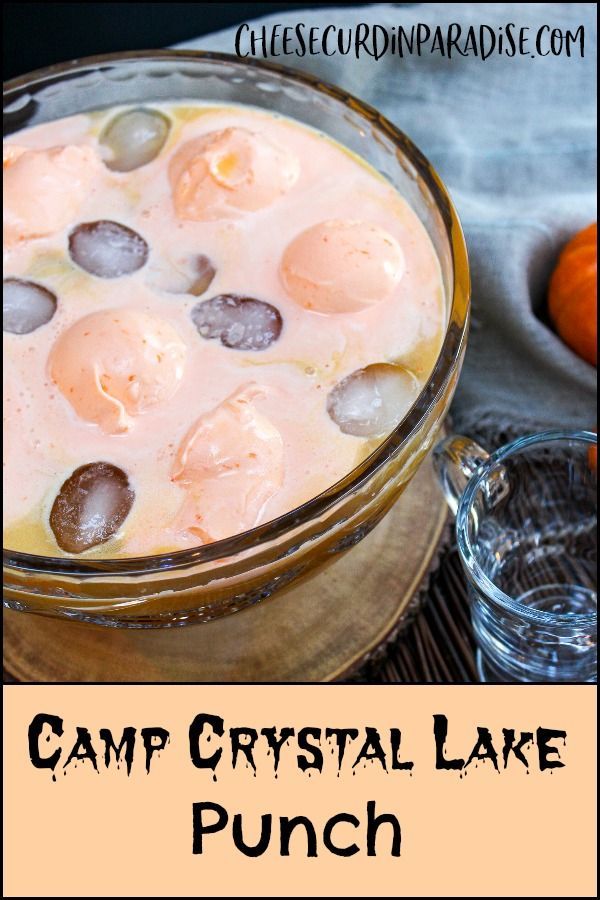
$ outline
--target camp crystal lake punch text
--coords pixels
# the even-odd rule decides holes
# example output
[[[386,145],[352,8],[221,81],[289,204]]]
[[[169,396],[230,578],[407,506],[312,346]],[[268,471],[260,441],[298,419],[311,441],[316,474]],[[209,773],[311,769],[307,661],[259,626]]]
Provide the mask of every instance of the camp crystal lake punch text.
[[[378,729],[374,726],[352,727],[312,727],[271,726],[260,728],[226,724],[222,717],[209,713],[198,713],[190,724],[187,737],[190,760],[195,768],[209,773],[215,779],[229,767],[233,771],[250,770],[253,775],[272,773],[276,778],[283,760],[295,762],[299,771],[311,775],[355,773],[369,764],[378,766],[384,773],[414,773],[415,761],[403,755],[403,735],[400,728]],[[172,735],[163,726],[126,727],[115,733],[109,728],[100,728],[94,736],[86,726],[67,726],[59,714],[38,713],[30,722],[28,730],[29,756],[34,767],[50,771],[54,776],[84,762],[98,771],[120,765],[130,774],[135,765],[150,774],[155,758],[168,748]],[[436,713],[432,718],[432,759],[437,770],[465,773],[472,765],[487,761],[499,773],[515,767],[536,768],[542,771],[563,767],[567,733],[561,729],[538,726],[523,730],[505,727],[495,734],[486,726],[477,726],[468,746],[457,746],[446,715]]]
[[[206,776],[214,797],[218,775],[237,773],[242,777],[272,777],[285,789],[285,783],[296,770],[303,776],[336,777],[359,774],[360,770],[371,766],[383,776],[399,773],[412,776],[416,763],[402,753],[403,737],[400,728],[355,727],[279,726],[253,727],[227,724],[221,716],[210,713],[198,713],[188,727],[187,741],[190,763]],[[384,806],[386,799],[365,799],[356,809],[346,808],[329,815],[311,814],[307,800],[290,815],[275,816],[267,810],[231,811],[215,800],[191,798],[191,854],[222,853],[222,840],[229,840],[236,852],[252,859],[267,854],[316,857],[326,853],[342,858],[356,855],[400,857],[402,844],[402,827],[397,814]],[[96,773],[119,770],[146,778],[154,770],[161,755],[176,741],[185,741],[183,734],[174,740],[164,726],[127,726],[119,731],[101,727],[94,734],[84,725],[67,725],[59,715],[38,712],[30,722],[27,735],[30,760],[35,769],[46,770],[56,784],[59,776],[79,767]],[[525,732],[505,727],[495,736],[486,726],[477,726],[469,746],[460,748],[451,738],[448,717],[435,713],[432,723],[431,763],[448,775],[464,777],[473,764],[486,763],[498,773],[532,767],[551,771],[565,766],[558,744],[566,745],[567,731],[540,727]],[[345,792],[346,807],[352,806]],[[238,796],[243,808],[243,793]]]

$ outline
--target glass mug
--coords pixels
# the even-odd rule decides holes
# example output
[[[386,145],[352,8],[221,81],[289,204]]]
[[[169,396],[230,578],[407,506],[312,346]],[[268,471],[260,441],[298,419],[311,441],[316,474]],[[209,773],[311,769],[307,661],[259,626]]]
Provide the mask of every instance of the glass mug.
[[[217,104],[241,103],[289,116],[332,137],[369,162],[401,192],[416,211],[438,254],[447,302],[447,325],[441,350],[429,378],[409,412],[385,440],[347,476],[300,507],[240,535],[181,551],[132,559],[98,559],[37,556],[8,547],[4,549],[4,603],[10,609],[72,619],[110,627],[155,628],[206,622],[251,606],[297,584],[351,548],[369,532],[399,498],[435,441],[454,392],[464,355],[468,328],[470,285],[466,248],[460,224],[447,190],[425,157],[400,130],[371,108],[341,90],[306,74],[275,65],[207,52],[165,50],[125,53],[68,62],[14,79],[4,86],[4,131],[7,136],[24,127],[116,105],[200,100]]]
[[[520,438],[490,454],[465,436],[451,436],[436,446],[433,460],[450,509],[455,513],[458,550],[468,584],[472,620],[478,647],[478,671],[482,681],[541,682],[587,682],[596,680],[597,634],[596,563],[597,559],[597,436],[590,432],[551,431]]]

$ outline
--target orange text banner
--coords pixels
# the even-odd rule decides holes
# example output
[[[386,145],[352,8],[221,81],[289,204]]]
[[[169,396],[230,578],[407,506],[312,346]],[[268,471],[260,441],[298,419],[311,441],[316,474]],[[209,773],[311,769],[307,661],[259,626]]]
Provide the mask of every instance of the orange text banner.
[[[5,896],[591,896],[595,894],[596,789],[595,686],[250,686],[18,685],[4,687]]]

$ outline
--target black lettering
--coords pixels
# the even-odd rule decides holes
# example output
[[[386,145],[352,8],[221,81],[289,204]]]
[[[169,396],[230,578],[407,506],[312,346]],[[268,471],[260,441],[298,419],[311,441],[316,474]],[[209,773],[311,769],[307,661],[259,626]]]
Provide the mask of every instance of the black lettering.
[[[527,768],[529,767],[528,761],[522,752],[522,748],[533,741],[533,734],[529,732],[522,732],[519,740],[517,744],[514,743],[515,739],[515,729],[502,729],[504,737],[503,758],[505,768],[507,767],[509,755],[512,752],[521,763]]]
[[[496,38],[494,30],[490,26],[484,25],[480,25],[480,45],[481,59],[484,61],[493,53],[496,45]],[[489,48],[486,48],[486,34],[489,38],[490,42]]]
[[[556,56],[560,55],[563,45],[563,36],[561,30],[557,28],[552,30],[551,35],[550,42],[552,54]]]
[[[317,841],[315,829],[310,819],[304,816],[297,816],[290,819],[287,817],[280,817],[280,856],[290,856],[290,850],[289,846],[292,833],[297,826],[301,825],[305,828],[307,843],[307,857],[317,857]]]
[[[508,40],[510,50],[506,54],[510,59],[516,55],[516,44],[515,39],[513,33],[514,28],[516,27],[514,23],[508,23],[505,28],[505,33]]]
[[[245,58],[250,54],[248,52],[244,53],[241,52],[241,42],[242,34],[249,31],[249,28],[248,24],[243,24],[238,27],[236,32],[235,39],[235,52],[238,57]]]
[[[337,30],[336,26],[332,25],[327,25],[323,32],[322,39],[322,50],[323,54],[327,56],[331,56],[335,54],[335,49],[329,51],[329,36],[331,32],[336,32]]]
[[[447,42],[448,54],[448,58],[452,58],[452,51],[455,50],[461,56],[468,56],[459,46],[458,42],[462,33],[462,29],[459,23],[451,23],[448,28]]]
[[[298,44],[298,47],[295,52],[297,56],[304,57],[306,50],[306,45],[304,35],[305,23],[298,23],[295,28],[295,31]]]
[[[119,764],[121,757],[121,753],[125,746],[125,751],[123,756],[126,766],[127,775],[130,775],[133,761],[136,730],[134,727],[124,727],[122,738],[118,746],[115,743],[110,729],[101,728],[99,732],[100,738],[105,743],[104,762],[107,769],[110,767],[110,760],[111,750],[114,752],[116,763]]]
[[[365,727],[366,738],[363,745],[352,767],[355,768],[361,760],[366,760],[377,759],[380,763],[385,772],[387,771],[385,753],[381,745],[380,735],[374,727]]]
[[[34,767],[42,769],[47,768],[54,770],[60,758],[62,750],[57,747],[51,755],[43,757],[39,751],[39,741],[44,725],[48,725],[54,735],[60,738],[63,734],[63,722],[62,718],[50,714],[40,713],[35,715],[30,724],[28,730],[28,736],[29,756]]]
[[[443,56],[445,56],[444,39],[443,41],[441,26],[436,26],[434,33],[433,40],[430,49],[430,53],[432,54],[436,52],[440,53]]]
[[[471,53],[475,56],[479,55],[478,54],[477,44],[476,40],[475,31],[473,26],[469,26],[465,40],[464,47],[465,51],[465,55],[469,55]]]
[[[375,801],[368,801],[367,806],[367,815],[368,819],[367,830],[367,856],[376,856],[376,838],[379,827],[384,824],[390,824],[393,830],[393,834],[391,856],[397,857],[400,856],[401,846],[401,828],[398,819],[392,814],[382,814],[378,816],[375,815]]]
[[[309,52],[311,56],[320,55],[319,42],[319,38],[320,28],[314,26],[309,29]]]
[[[434,721],[434,733],[436,748],[436,769],[449,770],[461,770],[464,766],[464,759],[458,758],[450,760],[445,759],[444,751],[448,728],[448,721],[446,715],[433,715]]]
[[[404,59],[404,52],[403,45],[406,45],[406,48],[409,55],[412,55],[414,46],[415,34],[415,28],[413,25],[410,29],[410,38],[403,27],[399,25],[398,32],[398,52],[400,57]]]
[[[274,771],[277,772],[280,760],[281,748],[289,738],[295,736],[295,729],[288,727],[283,727],[280,731],[279,737],[277,737],[277,731],[275,727],[270,727],[261,729],[261,734],[266,737],[269,748],[273,751]]]
[[[260,30],[260,36],[258,39],[255,31],[251,29],[250,36],[250,52],[251,56],[262,55],[264,59],[267,56],[266,27],[262,26]],[[260,50],[257,50],[258,43],[260,46]]]
[[[389,44],[389,36],[387,31],[382,25],[375,24],[372,29],[373,51],[373,56],[375,60],[379,60],[387,51]],[[382,47],[379,46],[379,36],[381,39]]]
[[[151,759],[154,753],[162,751],[166,746],[169,739],[169,732],[165,729],[161,727],[150,727],[141,729],[141,734],[146,752],[146,770],[148,774],[150,770]]]
[[[541,56],[545,56],[549,55],[550,51],[548,50],[545,52],[542,51],[542,36],[545,32],[549,32],[550,30],[549,26],[545,25],[538,30],[536,37],[536,50],[537,54]]]
[[[357,60],[360,54],[360,47],[366,52],[369,52],[366,46],[366,41],[369,34],[369,26],[365,23],[358,23],[355,29],[355,52]]]
[[[346,823],[351,824],[354,828],[358,828],[360,824],[358,818],[351,814],[345,813],[340,813],[330,818],[326,823],[323,832],[323,842],[326,849],[333,854],[344,857],[348,857],[354,855],[359,852],[359,848],[357,844],[353,843],[345,847],[341,847],[333,843],[332,833],[335,826],[340,823]]]
[[[279,35],[280,24],[277,24],[272,27],[271,33],[270,48],[270,55],[274,57],[278,57],[282,54],[276,51],[277,42]]]
[[[261,817],[261,832],[259,840],[257,844],[253,846],[249,846],[244,842],[242,828],[242,815],[238,813],[234,816],[232,834],[234,843],[237,849],[248,857],[255,858],[262,855],[268,847],[270,841],[272,824],[272,818],[271,814],[263,814]]]
[[[343,760],[345,752],[347,740],[355,741],[359,734],[358,729],[353,728],[347,729],[326,728],[326,739],[335,738],[338,750],[338,770],[341,770]]]
[[[580,25],[574,33],[569,30],[566,33],[566,48],[567,56],[571,57],[571,46],[579,40],[579,49],[580,57],[584,59],[584,50],[585,30],[583,25]]]
[[[321,737],[321,729],[314,727],[305,727],[298,732],[297,743],[299,750],[305,751],[312,757],[312,761],[304,755],[298,755],[297,759],[300,770],[305,771],[312,768],[316,769],[321,773],[323,766],[323,754],[318,744]],[[314,738],[317,743],[313,744],[308,739],[309,737]]]
[[[77,732],[77,740],[63,766],[65,769],[73,760],[82,761],[89,758],[94,768],[98,773],[97,761],[96,763],[97,755],[91,741],[91,736],[87,728],[78,726],[76,730]]]
[[[292,42],[295,35],[295,31],[293,27],[289,26],[285,26],[283,31],[282,40],[283,55],[290,55],[293,51],[289,48]]]
[[[220,747],[213,752],[210,757],[203,757],[200,750],[199,741],[205,725],[210,726],[213,733],[219,737],[222,737],[224,732],[224,723],[221,717],[203,713],[196,716],[190,726],[189,731],[189,745],[191,760],[194,766],[198,768],[211,768],[214,772],[222,754],[222,748]]]
[[[345,55],[349,54],[352,46],[352,42],[351,29],[346,29],[340,28],[338,32],[338,38],[337,42],[339,51],[341,55]],[[347,42],[345,48],[343,43],[344,37],[344,31],[346,31],[347,38]]]
[[[429,27],[425,23],[421,23],[417,25],[416,33],[417,51],[417,55],[421,57],[421,51],[422,45],[428,41],[430,37],[431,32]]]
[[[228,815],[225,809],[218,804],[209,802],[197,802],[193,804],[193,854],[203,854],[203,838],[205,834],[209,834],[216,833],[224,829],[228,821]],[[203,815],[205,811],[215,812],[218,817],[216,822],[211,825],[204,824]]]
[[[538,748],[540,772],[549,769],[563,767],[565,765],[560,759],[560,754],[558,749],[548,744],[549,741],[556,738],[561,739],[566,743],[566,732],[561,730],[548,729],[539,727],[536,733],[536,741]],[[558,759],[549,759],[550,755],[555,755],[559,757]]]
[[[229,732],[232,749],[232,767],[236,768],[239,753],[242,753],[256,774],[256,767],[253,756],[253,748],[258,738],[258,733],[254,728],[231,728]],[[248,740],[242,740],[243,738]]]
[[[391,728],[390,733],[391,757],[391,766],[392,770],[412,770],[414,766],[413,761],[401,761],[400,758],[401,732],[398,728]]]
[[[493,745],[492,738],[490,731],[484,727],[478,727],[478,740],[469,757],[465,765],[465,769],[470,765],[473,760],[477,760],[482,761],[486,759],[491,759],[495,769],[499,772],[497,761],[497,753]]]

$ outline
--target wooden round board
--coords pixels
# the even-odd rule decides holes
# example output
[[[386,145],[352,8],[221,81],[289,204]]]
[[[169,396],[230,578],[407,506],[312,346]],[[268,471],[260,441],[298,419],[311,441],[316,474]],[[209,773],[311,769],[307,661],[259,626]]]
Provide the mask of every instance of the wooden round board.
[[[4,666],[20,682],[319,682],[337,680],[358,666],[397,628],[429,569],[444,530],[447,509],[427,458],[409,486],[384,520],[359,544],[313,578],[277,597],[241,612],[207,624],[158,630],[114,629],[4,610]]]

